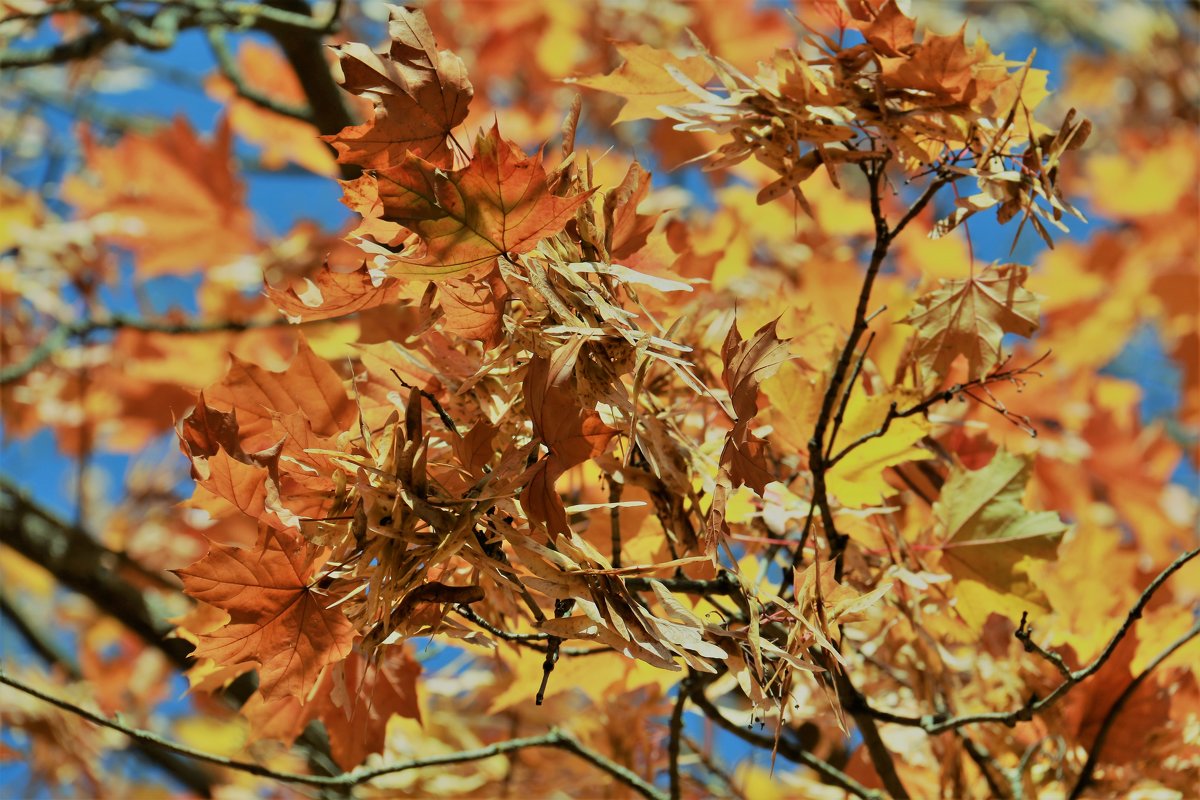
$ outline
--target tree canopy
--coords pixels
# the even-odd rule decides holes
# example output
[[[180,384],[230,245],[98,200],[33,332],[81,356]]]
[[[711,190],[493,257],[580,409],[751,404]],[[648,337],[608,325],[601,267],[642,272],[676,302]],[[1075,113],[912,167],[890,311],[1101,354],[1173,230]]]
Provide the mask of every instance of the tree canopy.
[[[1200,767],[1200,544],[1197,533],[1200,414],[1200,252],[1195,3],[808,0],[791,5],[734,0],[646,3],[440,0],[415,6],[290,0],[6,0],[1,21],[0,414],[4,438],[0,499],[0,777],[27,796],[857,798],[1187,797]]]

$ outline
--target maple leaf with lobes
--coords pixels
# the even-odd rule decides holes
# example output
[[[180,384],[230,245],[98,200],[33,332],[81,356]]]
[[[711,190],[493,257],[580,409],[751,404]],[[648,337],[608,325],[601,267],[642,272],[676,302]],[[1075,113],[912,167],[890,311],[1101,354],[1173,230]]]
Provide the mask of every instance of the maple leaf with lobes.
[[[206,556],[188,568],[175,571],[189,596],[228,612],[231,620],[221,628],[198,635],[196,658],[209,658],[221,665],[252,664],[258,669],[261,695],[267,700],[289,695],[305,699],[318,681],[324,668],[348,657],[356,630],[340,609],[333,606],[344,592],[318,590],[312,582],[321,565],[317,550],[298,536],[264,527],[254,550],[214,544]]]
[[[411,153],[400,166],[383,169],[347,184],[348,189],[358,190],[361,182],[376,182],[384,220],[397,223],[417,234],[423,243],[416,254],[397,256],[387,271],[392,275],[439,279],[461,277],[488,266],[500,255],[529,252],[541,239],[559,232],[577,209],[591,192],[568,198],[551,194],[539,155],[527,158],[520,148],[500,136],[497,125],[477,138],[474,157],[464,169],[448,171]]]
[[[1001,342],[1005,333],[1014,333],[1028,337],[1039,328],[1040,303],[1037,296],[1024,287],[1029,267],[1008,264],[988,267],[979,274],[964,280],[942,281],[943,287],[919,298],[915,308],[901,321],[915,327],[917,335],[914,357],[927,374],[945,375],[957,356],[964,355],[968,359],[970,381],[986,375],[1002,361]]]
[[[368,168],[382,168],[402,162],[410,152],[441,166],[450,165],[454,155],[447,145],[451,130],[465,119],[473,91],[462,59],[449,51],[439,51],[424,13],[390,5],[390,18],[388,30],[392,43],[388,53],[378,54],[359,42],[337,46],[341,71],[339,82],[348,92],[370,98],[375,102],[374,119],[361,125],[348,127],[327,139],[338,152],[338,162],[356,164]]]

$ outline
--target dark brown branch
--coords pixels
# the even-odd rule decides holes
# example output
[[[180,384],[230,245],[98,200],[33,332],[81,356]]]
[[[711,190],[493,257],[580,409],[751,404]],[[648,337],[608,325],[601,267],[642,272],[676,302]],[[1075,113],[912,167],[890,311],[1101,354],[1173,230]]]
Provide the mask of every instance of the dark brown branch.
[[[1023,375],[1040,374],[1033,372],[1033,368],[1048,356],[1048,352],[1026,366],[997,372],[967,382],[954,385],[923,400],[900,412],[896,403],[892,403],[883,422],[879,428],[863,435],[854,441],[849,443],[825,462],[826,469],[831,468],[851,452],[867,442],[885,435],[896,420],[924,413],[941,403],[948,402],[956,396],[966,393],[975,388],[981,388],[994,383],[1017,380]]]
[[[32,501],[20,489],[0,477],[0,542],[49,571],[62,585],[87,597],[104,612],[114,617],[145,641],[158,649],[179,669],[188,669],[192,645],[181,639],[167,637],[173,628],[155,616],[147,604],[143,592],[135,585],[146,580],[138,573],[131,582],[128,561],[99,544],[84,531],[61,520]]]
[[[0,683],[60,708],[92,723],[119,732],[132,739],[193,759],[277,781],[321,787],[346,788],[366,783],[383,776],[420,768],[476,761],[531,747],[553,747],[574,753],[651,800],[667,800],[666,795],[625,767],[588,748],[569,734],[553,729],[544,735],[504,741],[480,748],[369,768],[361,768],[335,776],[322,776],[276,771],[257,763],[240,761],[199,750],[165,738],[149,731],[133,728],[32,687],[0,671]]]
[[[681,800],[681,784],[679,766],[680,747],[683,728],[683,714],[688,696],[687,688],[688,678],[685,678],[678,687],[678,693],[669,722],[668,739],[668,762],[669,792],[671,800]]]
[[[8,618],[16,629],[39,657],[51,667],[59,669],[71,681],[83,680],[82,672],[72,659],[60,650],[54,642],[40,631],[9,598],[6,593],[0,591],[0,614]],[[205,798],[211,798],[214,783],[213,776],[193,762],[179,758],[170,753],[135,740],[130,746],[139,757],[165,771],[196,795]]]
[[[809,466],[813,480],[813,504],[817,507],[830,547],[830,558],[835,562],[835,580],[841,581],[843,568],[843,555],[849,539],[837,531],[827,493],[825,453],[827,435],[834,418],[834,414],[861,338],[868,328],[867,317],[870,298],[874,283],[886,257],[891,240],[886,220],[883,215],[881,197],[882,163],[863,166],[868,180],[872,216],[875,223],[875,242],[857,302],[853,324],[837,360],[824,396],[812,437],[808,442]]]
[[[305,106],[295,106],[274,98],[267,94],[259,91],[247,83],[237,63],[229,49],[223,29],[216,27],[207,29],[206,34],[212,51],[222,75],[229,82],[240,97],[270,112],[311,124],[314,123],[312,110]]]
[[[354,122],[344,101],[342,91],[334,79],[326,58],[327,50],[322,41],[323,29],[301,30],[266,23],[261,27],[276,40],[301,85],[312,111],[312,121],[322,135],[335,135]],[[311,13],[308,4],[302,0],[269,0],[268,6],[306,17]],[[340,164],[341,179],[351,180],[361,175],[361,168],[351,164]],[[339,2],[330,23],[335,26],[340,8]],[[330,145],[330,152],[337,154]]]
[[[202,323],[182,323],[116,315],[105,318],[83,320],[59,325],[18,363],[0,369],[0,385],[20,379],[39,366],[68,344],[73,339],[87,336],[95,332],[127,330],[178,335],[199,335],[223,332],[238,332],[273,327],[291,325],[285,318],[238,321],[231,320]]]
[[[968,755],[976,765],[987,783],[993,797],[1005,799],[1011,797],[1011,792],[998,780],[997,773],[1003,773],[1002,769],[985,749],[959,729],[954,732],[959,739]]]
[[[1188,631],[1169,646],[1141,671],[1121,693],[1106,714],[1093,742],[1084,766],[1068,800],[1077,800],[1092,781],[1093,775],[1108,736],[1125,705],[1147,679],[1153,671],[1175,652],[1200,634],[1200,619],[1197,619]]]
[[[76,2],[57,5],[52,9],[53,13],[77,12],[92,18],[96,25],[94,29],[69,40],[38,48],[6,51],[0,55],[0,68],[25,68],[76,61],[99,55],[112,44],[123,42],[155,51],[173,47],[180,31],[200,27],[221,26],[289,31],[294,34],[318,35],[333,32],[337,23],[336,14],[325,20],[312,19],[305,4],[297,2],[290,5],[228,2],[216,3],[162,3],[151,13],[137,14],[121,10],[113,3]],[[34,20],[38,15],[32,14],[25,17]],[[295,5],[305,5],[302,11]]]
[[[705,696],[703,683],[696,680],[689,693],[689,699],[710,719],[717,725],[747,743],[758,748],[777,752],[787,760],[807,766],[817,772],[824,782],[841,788],[857,797],[873,800],[883,800],[883,794],[862,785],[832,765],[809,752],[787,737],[774,737],[756,733],[732,722],[723,716],[714,703]]]
[[[546,653],[551,639],[555,637],[545,633],[518,633],[504,630],[499,628],[480,616],[467,605],[455,605],[455,610],[459,615],[475,624],[494,636],[538,652]],[[608,652],[615,652],[611,647],[605,646],[590,648],[559,648],[559,653],[564,656],[573,657],[584,656]]]
[[[896,771],[893,756],[884,743],[876,725],[876,721],[866,710],[863,703],[855,701],[855,697],[861,701],[861,695],[844,670],[834,664],[832,659],[825,659],[841,702],[855,722],[872,763],[884,786],[890,796],[899,800],[907,800],[909,795]]]
[[[879,721],[920,728],[930,734],[938,734],[972,724],[985,723],[997,723],[1012,727],[1018,723],[1031,720],[1033,716],[1051,706],[1075,686],[1095,673],[1106,663],[1140,617],[1153,596],[1168,578],[1200,554],[1200,547],[1181,555],[1165,568],[1143,591],[1119,628],[1099,655],[1085,667],[1071,672],[1050,694],[1043,698],[1032,697],[1019,708],[1004,712],[988,712],[949,717],[934,714],[917,717],[895,714],[869,706],[865,699],[860,699],[867,713]]]
[[[62,520],[27,497],[24,491],[0,477],[0,542],[50,572],[61,585],[87,597],[100,611],[111,616],[150,646],[162,652],[175,668],[184,671],[191,667],[192,644],[170,635],[174,627],[158,617],[150,608],[138,584],[163,583],[162,579],[141,567],[126,556],[107,549],[82,530]],[[301,737],[300,743],[333,770],[332,762],[327,759],[328,745],[311,725]],[[243,675],[230,684],[223,694],[235,705],[243,704],[254,690],[251,675]]]

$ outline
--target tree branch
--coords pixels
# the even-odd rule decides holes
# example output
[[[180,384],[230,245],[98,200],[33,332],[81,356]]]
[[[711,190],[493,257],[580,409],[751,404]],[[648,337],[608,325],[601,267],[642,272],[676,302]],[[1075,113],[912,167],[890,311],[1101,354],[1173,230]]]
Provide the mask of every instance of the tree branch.
[[[835,664],[832,659],[827,659],[827,665],[839,697],[843,705],[854,720],[875,770],[890,796],[899,800],[907,800],[909,795],[896,771],[893,755],[887,748],[880,735],[875,720],[862,706],[860,693],[850,680],[844,669]]]
[[[697,682],[690,691],[689,698],[706,716],[723,729],[755,747],[777,752],[789,761],[807,766],[817,772],[825,782],[839,787],[857,797],[873,800],[883,800],[883,794],[862,785],[840,770],[797,745],[788,738],[777,738],[755,733],[732,722],[723,716],[715,704],[705,696],[702,683]]]
[[[1075,686],[1097,672],[1107,661],[1141,615],[1155,593],[1168,578],[1200,554],[1200,548],[1196,548],[1181,555],[1165,568],[1143,591],[1118,630],[1100,654],[1086,666],[1070,673],[1049,695],[1040,699],[1033,697],[1020,708],[1005,712],[987,712],[947,718],[941,715],[928,715],[917,717],[896,714],[871,707],[865,699],[861,699],[866,712],[879,721],[920,728],[932,735],[938,734],[970,724],[985,723],[997,723],[1012,727],[1018,723],[1031,720],[1033,716],[1051,706]],[[1054,663],[1053,655],[1038,648],[1043,657]]]
[[[1200,634],[1200,619],[1197,619],[1188,631],[1164,650],[1133,679],[1116,700],[1105,716],[1090,749],[1086,762],[1068,800],[1077,800],[1093,779],[1093,775],[1107,738],[1115,722],[1126,704],[1155,669],[1175,652]]]
[[[294,106],[276,99],[254,88],[247,83],[235,59],[229,49],[223,29],[215,27],[205,29],[208,41],[222,75],[229,82],[240,97],[273,113],[310,124],[314,123],[312,110],[306,106]]]
[[[0,614],[7,617],[40,658],[50,666],[59,668],[67,678],[73,682],[83,680],[83,674],[79,667],[33,624],[25,616],[4,592],[0,591]],[[208,772],[191,762],[177,757],[160,749],[151,747],[142,742],[134,741],[131,746],[138,756],[168,773],[198,796],[205,798],[211,798],[214,783],[213,778]]]
[[[668,747],[668,769],[670,800],[681,800],[681,786],[679,766],[680,747],[683,728],[683,714],[688,696],[687,685],[690,678],[686,678],[679,684],[678,693],[669,722]]]
[[[163,320],[143,319],[119,315],[98,319],[90,319],[60,324],[51,331],[44,340],[26,355],[20,362],[0,369],[0,385],[20,379],[39,366],[68,344],[70,340],[103,331],[131,330],[178,335],[199,335],[223,332],[236,332],[292,325],[284,318],[240,321],[230,320],[207,323],[180,323]]]
[[[334,776],[323,776],[277,771],[256,763],[235,760],[194,748],[168,739],[150,731],[134,728],[44,692],[10,676],[0,669],[0,683],[48,703],[95,724],[121,733],[134,740],[190,758],[253,775],[283,782],[330,788],[347,788],[370,782],[375,778],[419,768],[476,761],[531,747],[552,747],[572,752],[651,800],[668,800],[666,795],[625,767],[588,748],[568,733],[553,729],[544,735],[503,741],[481,748],[434,756],[369,768],[361,768]]]

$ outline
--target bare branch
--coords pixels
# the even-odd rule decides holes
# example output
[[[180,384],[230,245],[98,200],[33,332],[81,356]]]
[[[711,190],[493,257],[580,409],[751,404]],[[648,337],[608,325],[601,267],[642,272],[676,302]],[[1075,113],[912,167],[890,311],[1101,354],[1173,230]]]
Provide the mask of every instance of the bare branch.
[[[118,315],[105,318],[83,320],[59,325],[21,361],[0,370],[0,385],[20,379],[35,369],[68,344],[70,340],[101,331],[131,330],[178,335],[200,335],[221,332],[235,332],[291,325],[285,318],[239,321],[231,320],[202,323],[181,323],[158,320],[141,319]]]
[[[247,83],[237,63],[229,49],[223,29],[213,27],[206,30],[207,38],[222,75],[232,85],[239,96],[271,112],[310,124],[314,123],[312,110],[305,106],[294,106],[276,99],[254,88]]]
[[[688,696],[687,688],[688,678],[685,678],[678,687],[678,693],[669,722],[668,749],[668,769],[670,796],[671,800],[681,800],[681,785],[679,767],[679,761],[681,741],[683,726],[683,714]]]
[[[1076,800],[1092,781],[1093,775],[1108,736],[1115,722],[1126,704],[1155,669],[1175,652],[1200,634],[1200,619],[1197,619],[1188,631],[1171,644],[1138,674],[1121,693],[1106,714],[1090,749],[1088,757],[1078,779],[1068,799]]]
[[[132,739],[193,759],[277,781],[321,787],[346,788],[364,784],[380,777],[420,768],[476,761],[531,747],[552,747],[572,752],[651,800],[667,800],[666,795],[625,767],[586,747],[570,734],[554,729],[543,735],[503,741],[481,748],[439,755],[371,768],[361,768],[335,776],[323,776],[277,771],[256,763],[236,760],[197,749],[168,739],[150,731],[134,728],[42,691],[10,676],[0,669],[0,683],[48,703],[97,725],[119,732]]]
[[[927,715],[920,717],[900,715],[871,707],[862,699],[866,712],[879,721],[920,728],[931,734],[938,734],[972,724],[985,723],[997,723],[1012,727],[1018,723],[1031,720],[1033,716],[1051,706],[1075,686],[1097,672],[1107,661],[1141,615],[1155,593],[1168,578],[1200,554],[1200,548],[1196,548],[1181,555],[1165,568],[1143,591],[1118,630],[1100,654],[1088,665],[1071,673],[1045,698],[1032,697],[1020,708],[1004,712],[987,712],[947,718],[942,715]],[[1043,650],[1040,655],[1054,663],[1053,655]]]
[[[71,681],[83,680],[83,673],[70,657],[61,651],[53,641],[39,630],[10,599],[5,592],[0,591],[0,613],[11,621],[16,629],[43,661],[52,667],[59,669]],[[198,765],[157,748],[152,747],[143,742],[135,741],[130,744],[139,757],[169,773],[177,780],[196,794],[204,798],[211,797],[214,784],[213,776]]]
[[[789,738],[782,737],[778,739],[748,730],[724,717],[714,703],[705,696],[702,683],[697,681],[689,693],[690,700],[710,719],[720,727],[751,745],[762,749],[775,751],[786,759],[809,767],[818,773],[825,782],[839,787],[857,797],[872,800],[883,800],[883,794],[862,785],[840,770],[799,746]]]

